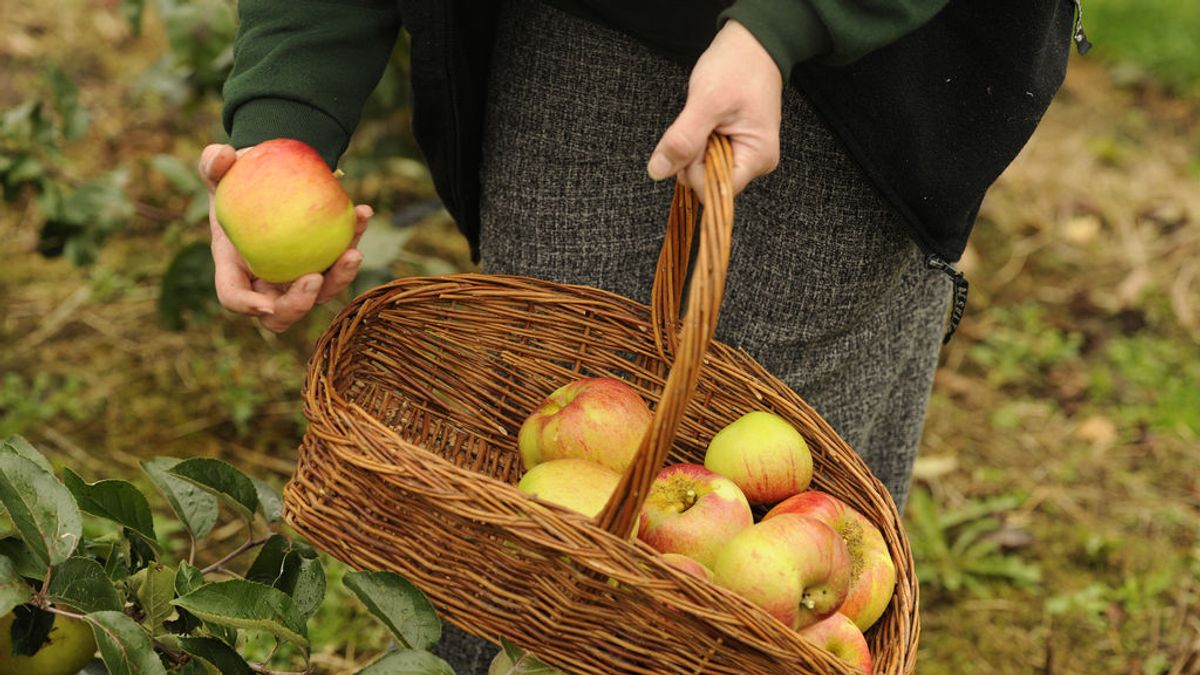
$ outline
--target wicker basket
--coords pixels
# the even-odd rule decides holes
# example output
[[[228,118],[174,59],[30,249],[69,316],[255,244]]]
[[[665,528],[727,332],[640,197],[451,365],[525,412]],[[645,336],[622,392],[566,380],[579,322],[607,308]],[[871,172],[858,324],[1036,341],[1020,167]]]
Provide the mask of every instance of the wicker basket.
[[[707,151],[705,198],[699,248],[683,324],[677,321],[698,206],[689,190],[676,188],[650,307],[604,291],[519,277],[470,274],[402,279],[363,294],[344,310],[321,339],[310,364],[305,390],[308,425],[295,475],[285,491],[286,521],[321,549],[356,567],[396,571],[427,592],[445,620],[493,642],[503,635],[570,673],[848,673],[855,672],[737,595],[679,571],[639,541],[627,538],[654,475],[665,462],[701,462],[709,437],[748,410],[769,410],[785,417],[807,438],[814,457],[814,486],[846,500],[881,528],[897,566],[898,581],[893,603],[868,634],[878,673],[913,673],[918,635],[917,586],[907,541],[894,503],[861,460],[807,404],[748,356],[712,339],[725,278],[732,222],[731,151],[726,140],[714,136]],[[621,377],[654,404],[654,419],[638,456],[603,513],[593,519],[525,495],[514,486],[523,472],[515,435],[525,417],[554,389],[582,375]]]

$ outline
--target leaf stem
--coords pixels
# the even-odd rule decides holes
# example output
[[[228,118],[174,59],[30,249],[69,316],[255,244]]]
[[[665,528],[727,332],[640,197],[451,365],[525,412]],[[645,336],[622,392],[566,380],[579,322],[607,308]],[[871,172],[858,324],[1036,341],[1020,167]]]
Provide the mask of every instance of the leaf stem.
[[[261,545],[266,542],[269,537],[266,536],[255,539],[251,535],[245,542],[229,553],[215,562],[201,569],[202,574],[209,573],[222,567],[227,563],[251,548]]]
[[[267,668],[266,665],[250,663],[249,666],[252,671],[264,675],[310,675],[312,672],[311,668],[300,671],[278,671]]]
[[[194,561],[196,549],[196,539],[194,535],[189,530],[188,535],[190,544],[189,548],[188,563],[190,565],[194,565]]]
[[[78,620],[86,620],[86,615],[59,609],[48,605],[40,608],[48,612],[66,617],[72,618]]]

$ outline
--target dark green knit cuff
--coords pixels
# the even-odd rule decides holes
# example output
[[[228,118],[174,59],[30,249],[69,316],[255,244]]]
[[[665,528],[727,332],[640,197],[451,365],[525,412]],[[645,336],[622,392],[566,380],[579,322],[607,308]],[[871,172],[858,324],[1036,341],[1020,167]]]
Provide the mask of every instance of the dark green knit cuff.
[[[785,82],[789,81],[792,69],[795,65],[831,51],[832,42],[829,34],[819,17],[810,5],[802,0],[737,0],[734,5],[719,14],[718,26],[731,19],[746,27],[763,46],[779,66]]]
[[[320,154],[331,170],[335,169],[339,158],[345,150],[349,140],[349,135],[334,118],[314,107],[288,99],[274,98],[259,98],[247,101],[232,111],[231,120],[227,120],[227,125],[230,129],[231,144],[238,149],[276,138],[290,138],[302,141],[310,145]]]

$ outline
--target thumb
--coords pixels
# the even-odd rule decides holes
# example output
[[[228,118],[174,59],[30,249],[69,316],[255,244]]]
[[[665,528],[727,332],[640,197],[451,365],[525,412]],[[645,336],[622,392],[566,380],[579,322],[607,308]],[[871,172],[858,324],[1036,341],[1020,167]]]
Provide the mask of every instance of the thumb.
[[[210,144],[203,151],[199,163],[199,172],[202,179],[210,191],[215,190],[216,185],[233,164],[238,155],[231,146],[222,144]]]
[[[652,154],[647,167],[648,174],[654,180],[661,180],[677,174],[690,164],[700,161],[706,148],[707,139],[716,126],[716,119],[702,110],[702,106],[687,104],[673,124],[667,129]]]

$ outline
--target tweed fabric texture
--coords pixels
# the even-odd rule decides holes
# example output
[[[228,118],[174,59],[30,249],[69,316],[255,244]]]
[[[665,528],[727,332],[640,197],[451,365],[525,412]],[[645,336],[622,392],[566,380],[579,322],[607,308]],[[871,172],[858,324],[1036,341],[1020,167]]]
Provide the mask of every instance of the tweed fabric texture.
[[[947,277],[926,268],[920,251],[905,234],[901,222],[793,87],[784,95],[780,164],[774,173],[754,181],[736,200],[732,254],[716,339],[743,348],[808,401],[862,457],[902,507],[906,498],[940,345],[950,286]],[[595,286],[647,303],[674,186],[649,180],[644,166],[659,138],[684,106],[689,71],[623,35],[531,0],[510,0],[501,8],[490,82],[482,166],[481,252],[484,271]],[[449,626],[438,651],[462,673],[486,672],[486,663],[470,662],[478,641]]]

